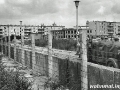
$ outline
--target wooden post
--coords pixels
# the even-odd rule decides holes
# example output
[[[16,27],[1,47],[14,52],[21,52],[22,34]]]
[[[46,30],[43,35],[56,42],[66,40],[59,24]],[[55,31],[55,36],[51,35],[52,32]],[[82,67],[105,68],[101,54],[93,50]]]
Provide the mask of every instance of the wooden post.
[[[22,28],[22,21],[20,21],[20,25],[21,37],[21,55],[22,53],[21,60],[22,64],[25,65],[24,56],[24,34],[23,36],[24,32]]]
[[[35,71],[36,71],[36,67],[35,54],[35,33],[31,33],[32,39],[31,37],[32,43],[32,67],[34,68],[31,68]]]
[[[16,61],[16,32],[14,30],[14,61]]]
[[[82,50],[81,56],[82,60],[81,65],[81,90],[88,90],[88,84],[87,71],[87,47],[86,42],[87,38],[86,33],[87,30],[86,29],[82,29],[81,34],[82,34],[81,39],[82,37],[82,42],[81,43],[82,47],[81,51]]]
[[[52,33],[49,29],[48,34],[48,65],[49,73],[49,77],[52,77],[53,73],[53,65],[52,52]]]
[[[11,55],[10,46],[10,42],[11,44],[10,39],[10,35],[9,24],[8,27],[8,54],[9,60]]]

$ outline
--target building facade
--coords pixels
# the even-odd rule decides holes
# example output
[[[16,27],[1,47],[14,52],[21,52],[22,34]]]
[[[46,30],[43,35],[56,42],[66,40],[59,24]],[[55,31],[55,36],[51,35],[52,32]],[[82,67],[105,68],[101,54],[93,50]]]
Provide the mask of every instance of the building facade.
[[[104,35],[102,36],[107,35],[116,35],[120,33],[120,29],[119,31],[120,27],[120,22],[114,22],[100,21],[87,21],[86,24],[87,27],[88,25],[89,29],[87,32],[88,32],[88,36],[92,36],[90,35],[95,36]]]
[[[15,35],[16,33],[16,36],[21,36],[21,31],[21,29],[24,33],[22,35],[24,35],[24,38],[29,38],[31,32],[32,33],[38,33],[38,35],[42,35],[40,36],[44,35],[42,36],[47,35],[48,31],[49,30],[56,31],[54,30],[58,31],[61,30],[66,26],[57,26],[54,22],[54,24],[49,26],[45,25],[40,25],[42,26],[37,25],[39,26],[29,25],[21,25],[23,26],[17,25],[0,25],[0,37],[2,37],[10,35],[11,37],[11,35]]]
[[[76,41],[77,34],[79,31],[79,34],[82,29],[83,28],[88,29],[88,27],[86,26],[78,26],[78,31],[77,33],[76,27],[72,28],[64,28],[61,30],[54,30],[53,33],[53,39],[75,39]],[[79,36],[78,35],[78,37],[79,37]]]

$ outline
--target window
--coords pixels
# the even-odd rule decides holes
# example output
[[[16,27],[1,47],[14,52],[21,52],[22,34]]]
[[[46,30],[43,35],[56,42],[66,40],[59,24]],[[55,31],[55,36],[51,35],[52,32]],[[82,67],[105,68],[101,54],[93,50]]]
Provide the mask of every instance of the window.
[[[71,34],[73,34],[73,31],[71,31]]]
[[[70,32],[71,31],[68,31],[68,35]]]
[[[76,35],[74,35],[74,38],[76,38]]]
[[[90,33],[92,33],[92,30],[90,30]],[[95,31],[96,31],[96,30],[95,29]]]
[[[87,30],[87,33],[89,33],[89,30]]]
[[[73,32],[76,34],[76,31]]]
[[[70,35],[68,35],[68,38],[70,38]]]

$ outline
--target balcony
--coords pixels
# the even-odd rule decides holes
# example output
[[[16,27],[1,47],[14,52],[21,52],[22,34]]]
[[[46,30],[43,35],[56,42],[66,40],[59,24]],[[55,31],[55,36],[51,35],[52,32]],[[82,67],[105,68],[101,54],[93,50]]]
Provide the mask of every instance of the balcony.
[[[108,34],[113,34],[115,32],[113,31],[108,31]]]
[[[111,23],[110,25],[106,25],[109,27],[113,27],[113,25]]]
[[[120,29],[118,29],[118,32],[120,32]]]
[[[118,34],[120,34],[120,30],[118,30]]]
[[[107,27],[107,29],[114,30],[114,29],[113,25],[112,27]]]
[[[31,29],[24,29],[24,32],[31,32]]]

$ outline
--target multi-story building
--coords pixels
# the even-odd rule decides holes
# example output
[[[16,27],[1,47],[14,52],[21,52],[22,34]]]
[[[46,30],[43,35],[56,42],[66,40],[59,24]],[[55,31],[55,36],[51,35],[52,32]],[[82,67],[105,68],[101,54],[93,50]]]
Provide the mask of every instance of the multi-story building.
[[[47,26],[43,24],[41,26],[37,25],[39,26],[27,25],[22,25],[20,29],[20,25],[0,25],[0,34],[1,38],[3,36],[8,36],[8,33],[10,35],[14,35],[16,33],[17,36],[20,36],[21,34],[21,30],[23,30],[24,33],[22,35],[24,35],[24,38],[29,38],[31,32],[35,33],[39,33],[37,34],[43,36],[47,34],[48,30],[53,30],[51,31],[57,30],[61,30],[66,26],[58,26],[54,23],[53,25],[49,26]]]
[[[64,28],[61,30],[54,30],[53,33],[53,39],[57,39],[55,38],[60,39],[64,39],[62,38],[67,39],[76,39],[77,32],[76,27],[72,28]],[[79,26],[78,28],[78,32],[80,32],[81,28],[85,28],[88,29],[88,27],[86,26]]]
[[[88,32],[88,36],[92,36],[90,35],[94,36],[105,35],[117,35],[119,31],[120,22],[114,22],[100,21],[87,21],[86,24],[87,27],[88,25],[89,29],[87,32]]]

